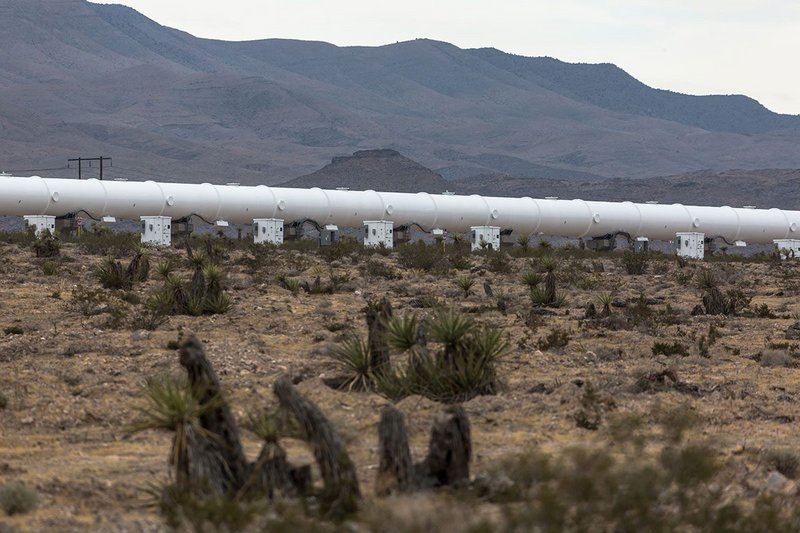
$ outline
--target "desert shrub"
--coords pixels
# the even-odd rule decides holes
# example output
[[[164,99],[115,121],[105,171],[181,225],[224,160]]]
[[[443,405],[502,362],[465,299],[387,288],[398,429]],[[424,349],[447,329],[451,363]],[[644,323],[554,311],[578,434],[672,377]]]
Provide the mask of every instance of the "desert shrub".
[[[571,331],[556,327],[551,330],[552,331],[542,338],[537,341],[537,348],[540,350],[545,351],[553,349],[560,349],[566,347],[568,344],[570,339]]]
[[[164,277],[162,286],[150,294],[145,306],[153,326],[158,327],[165,319],[166,315],[183,315],[198,316],[204,314],[224,314],[234,306],[232,300],[223,287],[225,273],[219,264],[210,259],[208,252],[194,251],[187,248],[189,262],[193,270],[191,280],[183,281],[176,273],[166,266],[159,266],[159,275]]]
[[[3,485],[0,489],[0,507],[6,515],[10,515],[25,514],[35,509],[38,504],[38,497],[36,492],[19,482],[13,482]]]
[[[502,524],[497,529],[507,531],[793,531],[800,515],[795,506],[788,504],[792,497],[767,495],[738,502],[719,497],[729,482],[718,450],[707,442],[687,440],[682,434],[664,441],[653,441],[654,453],[642,453],[646,435],[641,421],[628,417],[612,424],[615,428],[606,442],[573,446],[550,454],[537,449],[503,459],[476,480],[476,487],[483,498],[500,503]]]
[[[349,371],[344,383],[349,388],[365,389],[374,387],[377,392],[394,401],[412,394],[419,394],[434,400],[450,403],[464,401],[481,394],[495,394],[501,386],[497,374],[497,365],[507,352],[508,344],[499,330],[476,325],[473,319],[452,309],[438,309],[425,322],[420,322],[415,315],[393,316],[381,324],[381,334],[388,349],[407,355],[405,361],[389,360],[379,373],[371,368],[367,344],[359,340],[348,340],[338,351],[336,357]]]
[[[322,246],[318,248],[319,255],[328,262],[350,258],[353,262],[357,262],[362,256],[374,253],[376,249],[366,249],[360,241],[352,237],[346,236],[341,236],[337,242],[329,246]]]
[[[512,266],[509,255],[505,251],[501,251],[487,251],[488,256],[486,266],[489,271],[500,274],[506,274],[512,272]]]
[[[429,245],[421,241],[405,244],[398,248],[398,262],[402,267],[426,271],[446,271],[449,267],[448,261],[440,246],[434,245]]]
[[[448,255],[448,260],[451,267],[457,270],[466,270],[470,268],[472,264],[468,254],[456,250]]]
[[[783,351],[773,350],[767,350],[761,354],[759,362],[762,367],[781,367],[786,368],[795,366],[795,361],[789,354]]]
[[[374,259],[370,259],[365,264],[360,267],[361,272],[365,275],[389,280],[402,279],[402,276],[392,265],[388,264],[383,261]]]
[[[5,335],[20,335],[24,334],[24,329],[18,326],[10,326],[3,329]]]
[[[134,256],[126,268],[120,262],[110,257],[106,258],[100,265],[95,273],[102,286],[108,289],[112,289],[129,290],[135,283],[144,282],[149,278],[150,265],[148,252],[142,246],[137,246],[134,250]]]
[[[42,263],[41,268],[44,275],[49,276],[53,276],[57,274],[59,270],[57,262],[52,261],[46,261]]]
[[[126,232],[116,232],[105,226],[96,224],[88,231],[83,231],[78,235],[64,237],[66,240],[77,243],[84,253],[92,255],[113,256],[123,253],[132,249],[138,245],[139,237],[137,234]]]
[[[591,382],[588,381],[583,384],[581,398],[579,407],[573,415],[576,425],[581,428],[594,431],[600,427],[603,417],[605,411],[614,407],[614,402],[607,398],[601,397]]]
[[[660,355],[671,356],[675,355],[688,356],[689,354],[686,346],[677,342],[669,343],[655,341],[651,348],[651,350],[653,355]]]
[[[621,256],[621,260],[623,267],[627,274],[632,275],[641,275],[646,273],[650,261],[650,257],[649,253],[635,253],[627,249]]]
[[[767,464],[768,468],[773,469],[790,479],[796,479],[800,473],[800,454],[790,449],[778,448],[775,448],[764,451],[763,456],[764,462]]]
[[[154,502],[167,526],[175,530],[182,530],[188,526],[188,530],[200,532],[205,531],[242,531],[247,529],[259,514],[265,514],[267,508],[264,503],[245,501],[232,494],[216,495],[200,487],[172,484],[158,489],[154,488],[150,491]]]
[[[40,236],[33,241],[33,247],[36,257],[47,258],[59,256],[61,252],[62,243],[56,236],[49,231],[44,231]]]
[[[96,271],[96,276],[104,288],[111,289],[117,289],[126,290],[131,288],[132,284],[132,280],[128,275],[127,271],[120,262],[110,258],[106,258],[101,264]]]

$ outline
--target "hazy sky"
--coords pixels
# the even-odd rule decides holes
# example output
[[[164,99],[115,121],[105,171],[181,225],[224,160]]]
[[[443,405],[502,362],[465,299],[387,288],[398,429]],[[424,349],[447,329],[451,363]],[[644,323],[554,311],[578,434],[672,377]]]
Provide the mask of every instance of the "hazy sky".
[[[422,37],[446,41],[461,47],[491,47],[526,56],[550,56],[572,62],[613,62],[648,85],[693,94],[747,94],[777,112],[800,114],[800,0],[404,0],[385,2],[378,0],[224,0],[117,0],[168,26],[181,29],[198,36],[231,40],[245,40],[276,37],[326,41],[339,45],[380,45]]]

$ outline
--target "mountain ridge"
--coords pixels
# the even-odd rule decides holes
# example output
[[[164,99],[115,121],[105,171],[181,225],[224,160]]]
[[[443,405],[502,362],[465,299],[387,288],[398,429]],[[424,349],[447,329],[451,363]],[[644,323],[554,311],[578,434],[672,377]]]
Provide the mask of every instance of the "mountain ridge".
[[[126,6],[89,3],[83,0],[0,0],[0,17],[6,30],[0,34],[0,170],[58,167],[69,157],[100,153],[114,158],[113,176],[130,178],[147,174],[182,181],[232,181],[273,184],[312,173],[334,157],[370,149],[393,148],[451,180],[478,174],[507,174],[572,180],[669,175],[704,169],[800,167],[800,116],[775,114],[748,97],[727,96],[696,97],[649,88],[614,65],[569,64],[550,58],[525,58],[490,49],[462,49],[445,42],[423,39],[375,47],[338,47],[324,42],[275,39],[235,42],[204,39],[161,25]]]

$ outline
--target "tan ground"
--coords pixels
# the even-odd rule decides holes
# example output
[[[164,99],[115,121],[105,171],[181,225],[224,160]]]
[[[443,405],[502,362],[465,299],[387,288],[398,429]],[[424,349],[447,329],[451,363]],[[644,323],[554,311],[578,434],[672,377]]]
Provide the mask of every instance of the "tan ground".
[[[243,263],[246,252],[232,252],[227,283],[236,305],[226,316],[174,317],[155,332],[107,328],[108,314],[87,318],[69,305],[76,286],[99,287],[92,272],[103,256],[86,254],[78,244],[65,245],[56,275],[43,275],[42,263],[27,246],[0,244],[0,330],[20,326],[25,333],[0,336],[0,392],[8,401],[0,416],[0,485],[20,479],[39,493],[40,506],[30,514],[0,518],[0,522],[27,531],[113,530],[150,531],[164,528],[143,489],[166,478],[170,434],[151,432],[128,434],[145,377],[178,369],[176,352],[166,347],[183,328],[200,334],[240,421],[272,402],[270,387],[277,377],[287,373],[300,379],[299,390],[318,403],[342,433],[359,472],[363,492],[370,497],[377,460],[376,426],[380,409],[387,401],[376,394],[337,392],[324,385],[322,379],[339,373],[328,354],[337,341],[349,333],[365,334],[363,311],[367,299],[387,295],[398,312],[412,311],[411,302],[430,294],[464,309],[495,305],[480,286],[487,279],[510,299],[509,312],[505,316],[495,310],[476,314],[476,321],[504,329],[513,348],[501,368],[505,389],[501,394],[476,398],[464,404],[473,426],[474,452],[473,476],[504,456],[537,446],[550,450],[595,438],[600,433],[577,428],[573,416],[578,408],[580,390],[573,380],[590,380],[605,397],[613,398],[617,412],[637,412],[648,418],[660,406],[688,402],[704,421],[699,431],[716,442],[727,458],[735,458],[741,472],[740,484],[754,494],[762,491],[768,471],[760,453],[773,448],[800,449],[796,422],[800,416],[800,386],[797,367],[764,368],[756,359],[771,343],[784,343],[784,330],[800,316],[800,264],[730,263],[713,265],[723,271],[723,288],[739,287],[753,297],[753,305],[765,303],[779,318],[688,316],[701,297],[692,274],[711,265],[691,265],[681,270],[674,261],[660,263],[644,276],[625,275],[616,254],[562,260],[560,270],[568,305],[543,318],[534,332],[518,317],[531,306],[519,274],[529,268],[531,259],[512,259],[512,272],[503,275],[489,271],[486,257],[472,257],[475,294],[465,299],[452,280],[465,272],[437,275],[396,267],[396,258],[377,255],[371,260],[389,263],[402,272],[402,279],[389,281],[364,274],[348,257],[333,263],[333,271],[353,278],[335,295],[292,294],[272,281],[277,273],[310,281],[319,273],[325,279],[330,267],[320,257],[289,250],[277,251],[273,266],[254,277]],[[678,314],[677,324],[613,331],[589,327],[583,320],[583,307],[604,291],[611,291],[617,301],[631,305],[642,294],[653,300],[651,309],[662,312],[668,303]],[[440,406],[424,398],[412,397],[398,403],[408,420],[414,457],[423,456],[431,420]],[[633,387],[640,374],[673,367],[681,381],[698,387],[699,394],[636,392]],[[535,343],[555,327],[571,330],[571,340],[564,350],[538,352]],[[691,356],[652,356],[651,347],[656,340],[678,341],[688,346]],[[698,356],[697,338],[713,324],[722,335],[705,359]],[[298,443],[289,443],[292,459],[310,461],[309,453]],[[243,432],[250,458],[257,454],[259,443],[253,434]],[[158,282],[151,281],[133,289],[143,298]],[[181,258],[180,251],[156,252],[153,263],[166,254]],[[330,324],[343,324],[345,328],[331,333]],[[605,272],[593,272],[601,261]]]

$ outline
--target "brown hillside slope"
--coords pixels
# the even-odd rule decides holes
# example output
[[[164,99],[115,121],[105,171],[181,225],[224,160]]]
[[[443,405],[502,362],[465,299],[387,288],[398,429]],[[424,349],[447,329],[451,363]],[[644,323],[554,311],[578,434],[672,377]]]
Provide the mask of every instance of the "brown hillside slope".
[[[394,150],[385,149],[357,151],[351,156],[333,158],[332,162],[316,172],[289,181],[282,185],[290,187],[311,187],[330,188],[345,187],[355,190],[371,190],[401,192],[421,192],[440,193],[446,190],[450,183],[438,174]]]

